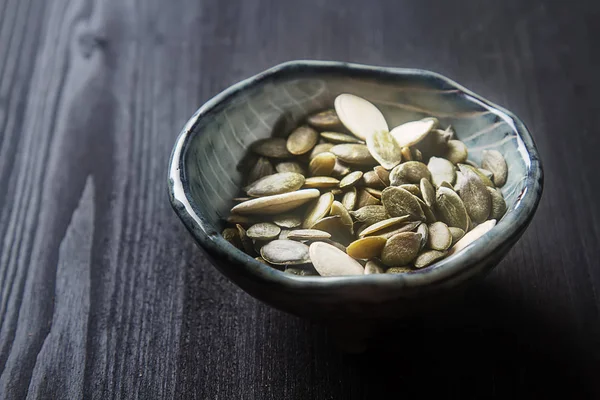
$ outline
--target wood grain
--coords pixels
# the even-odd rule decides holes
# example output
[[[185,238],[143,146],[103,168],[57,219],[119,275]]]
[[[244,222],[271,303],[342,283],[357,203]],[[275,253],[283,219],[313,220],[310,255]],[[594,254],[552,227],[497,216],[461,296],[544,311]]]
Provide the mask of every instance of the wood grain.
[[[417,0],[365,2],[357,0],[257,1],[179,0],[0,0],[0,347],[0,399],[106,399],[110,398],[171,399],[365,399],[435,393],[450,397],[505,398],[567,393],[572,398],[598,398],[600,390],[596,375],[600,364],[600,209],[597,205],[600,137],[599,57],[596,47],[600,3],[590,0],[567,6],[557,1],[512,0],[504,2]],[[195,246],[171,210],[166,192],[166,166],[177,132],[200,104],[231,84],[282,61],[304,58],[341,60],[380,65],[425,68],[439,72],[517,113],[533,132],[546,172],[545,193],[536,217],[523,238],[487,280],[445,310],[386,330],[378,347],[358,357],[339,353],[324,327],[275,311],[249,297],[219,274]]]

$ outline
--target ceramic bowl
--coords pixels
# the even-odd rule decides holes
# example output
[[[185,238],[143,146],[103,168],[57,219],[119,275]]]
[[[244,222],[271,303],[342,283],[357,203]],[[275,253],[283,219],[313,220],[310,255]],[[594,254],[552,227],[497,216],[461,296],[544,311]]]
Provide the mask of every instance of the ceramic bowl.
[[[279,65],[230,87],[204,104],[185,125],[175,144],[169,165],[168,188],[173,208],[190,233],[219,271],[252,296],[276,308],[298,315],[317,319],[396,318],[423,312],[483,276],[498,264],[520,237],[533,217],[542,193],[543,179],[542,168],[533,139],[524,124],[512,113],[488,101],[441,75],[423,70],[376,67],[336,62],[295,61]],[[252,142],[270,136],[275,132],[286,132],[310,113],[331,107],[336,96],[341,93],[351,93],[368,99],[382,111],[390,127],[427,116],[436,116],[444,127],[451,123],[459,138],[469,147],[469,158],[479,163],[483,149],[497,149],[504,155],[509,166],[508,182],[502,188],[508,207],[507,213],[490,232],[461,251],[427,268],[412,273],[338,277],[306,277],[287,274],[260,263],[231,245],[220,235],[242,178],[240,163]]]

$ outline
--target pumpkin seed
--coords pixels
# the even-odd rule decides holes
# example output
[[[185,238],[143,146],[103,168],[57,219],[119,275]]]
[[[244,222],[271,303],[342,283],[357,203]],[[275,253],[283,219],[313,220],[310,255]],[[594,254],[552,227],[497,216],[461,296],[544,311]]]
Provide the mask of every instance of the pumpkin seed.
[[[372,205],[377,205],[381,204],[380,200],[365,190],[364,189],[360,189],[358,193],[357,204],[357,208],[361,208],[365,206]]]
[[[374,236],[370,237],[364,237],[357,240],[349,244],[346,250],[347,254],[354,258],[359,259],[368,259],[380,256],[383,248],[387,241],[386,239],[378,236]]]
[[[403,266],[399,267],[392,267],[387,269],[385,273],[392,274],[397,274],[408,273],[413,271],[413,269],[408,266]]]
[[[235,228],[225,228],[222,233],[223,238],[226,240],[235,247],[239,249],[243,248],[242,247],[242,244],[240,238],[238,230]]]
[[[390,218],[387,212],[385,207],[381,205],[370,205],[359,208],[355,211],[350,212],[351,216],[358,222],[364,223],[368,226],[384,220]]]
[[[389,186],[390,184],[389,176],[390,172],[384,168],[380,166],[376,166],[375,168],[374,166],[374,171],[383,183],[385,187]]]
[[[452,241],[451,246],[452,246],[465,235],[465,231],[460,228],[454,227],[448,227],[449,230],[452,236]]]
[[[486,221],[491,211],[491,198],[486,186],[484,185],[479,176],[469,169],[463,168],[455,185],[456,191],[463,201],[468,214],[472,221],[479,224]]]
[[[442,259],[447,255],[448,251],[428,250],[418,255],[414,262],[414,266],[419,269],[430,265]]]
[[[319,220],[326,216],[329,212],[332,204],[334,200],[334,195],[330,193],[326,193],[321,195],[318,200],[314,202],[313,206],[310,208],[305,216],[302,227],[306,229],[307,228],[312,228],[315,223]]]
[[[393,186],[398,186],[404,184],[418,184],[422,178],[429,180],[431,179],[431,174],[428,166],[421,162],[417,161],[410,161],[403,163],[393,169],[390,173],[390,184]]]
[[[282,240],[287,239],[288,239],[288,236],[291,231],[292,230],[286,229],[282,229],[278,237],[278,239]]]
[[[288,138],[286,143],[286,147],[289,152],[294,155],[299,155],[307,153],[314,148],[318,141],[319,135],[315,130],[307,126],[300,126],[293,131]]]
[[[287,172],[292,172],[297,173],[302,175],[306,175],[306,171],[305,170],[299,163],[291,161],[285,161],[278,163],[275,167],[276,171],[280,173]]]
[[[315,177],[306,178],[304,182],[304,188],[330,188],[339,186],[340,180],[327,176],[313,176]]]
[[[317,189],[305,189],[292,192],[257,198],[238,204],[231,209],[231,213],[248,214],[276,214],[288,211],[298,207],[303,204],[321,195]]]
[[[366,140],[367,147],[372,157],[383,167],[388,170],[392,169],[401,162],[402,159],[401,150],[392,136],[387,130],[380,130],[382,131],[377,131],[368,136]]]
[[[369,187],[376,189],[382,189],[386,187],[384,183],[379,177],[375,171],[368,171],[364,173],[361,181],[363,186],[368,187]]]
[[[341,178],[345,176],[351,172],[351,168],[339,160],[336,160],[333,171],[332,172],[332,176],[337,178]]]
[[[455,190],[454,186],[446,181],[442,181],[439,186],[441,187],[445,187],[451,189],[452,191],[456,191]]]
[[[468,154],[468,150],[466,145],[462,141],[458,140],[449,140],[447,144],[447,148],[445,153],[443,157],[455,164],[463,163],[467,160]]]
[[[425,118],[421,120],[408,122],[396,127],[390,132],[398,144],[398,145],[402,147],[415,145],[425,138],[431,130],[439,124],[436,118]]]
[[[460,197],[453,191],[445,187],[439,187],[437,191],[436,200],[436,213],[440,220],[450,226],[457,227],[467,231],[469,224],[469,218],[465,207]]]
[[[342,161],[350,165],[371,166],[377,165],[377,161],[372,157],[366,145],[362,144],[337,144],[329,150],[337,157]]]
[[[373,260],[368,260],[364,268],[364,273],[365,275],[374,274],[380,274],[384,273],[384,269],[380,264]]]
[[[287,236],[288,239],[297,240],[318,240],[327,239],[331,238],[331,234],[327,232],[319,230],[313,229],[300,229],[298,230],[294,230],[290,232]]]
[[[281,214],[273,218],[273,222],[278,226],[282,228],[295,228],[301,226],[302,222],[302,218],[300,216],[292,214]]]
[[[403,232],[390,237],[383,248],[381,255],[381,260],[383,264],[390,267],[406,265],[412,261],[417,255],[419,251],[421,242],[421,235],[413,232]]]
[[[412,153],[410,147],[401,147],[401,151],[400,151],[402,159],[406,161],[413,161],[413,158]]]
[[[481,180],[485,185],[494,188],[495,186],[491,179],[488,177],[477,168],[467,164],[458,164],[458,167],[461,172],[464,172],[465,170],[469,170],[475,173]]]
[[[284,172],[282,173],[278,173],[264,177],[255,182],[248,187],[246,189],[247,194],[252,197],[260,197],[292,192],[298,190],[305,182],[304,176],[300,174],[292,172]]]
[[[283,159],[292,157],[293,155],[288,151],[286,146],[287,140],[283,138],[265,138],[267,139],[262,139],[255,142],[249,147],[253,152],[262,156],[274,158],[283,158]]]
[[[347,143],[356,143],[365,144],[362,140],[356,138],[356,137],[348,135],[343,133],[333,132],[321,132],[320,134],[322,138],[330,142],[338,144]]]
[[[302,243],[290,240],[273,240],[261,248],[260,252],[263,259],[272,264],[279,265],[287,265],[304,264],[310,262],[311,260],[309,256],[309,247]]]
[[[326,176],[331,175],[335,166],[336,160],[336,156],[329,152],[324,152],[317,155],[310,161],[309,166],[309,174],[312,176]]]
[[[491,230],[496,224],[496,219],[491,219],[479,225],[469,232],[466,233],[449,251],[448,255],[452,255],[463,249],[473,242],[481,237]]]
[[[354,186],[362,177],[363,176],[363,172],[359,171],[354,171],[345,176],[340,182],[339,187],[343,189],[350,186]]]
[[[447,250],[451,245],[452,241],[452,235],[448,228],[446,224],[442,222],[436,222],[428,226],[429,237],[428,235],[427,246],[431,249],[436,250],[443,251]]]
[[[368,236],[379,236],[388,239],[393,236],[399,233],[406,232],[414,231],[421,223],[420,221],[411,221],[400,224],[388,227],[380,230]],[[361,233],[362,236],[362,233],[364,230]]]
[[[314,267],[321,276],[333,276],[356,275],[360,275],[364,274],[364,270],[363,266],[347,254],[332,245],[322,242],[315,242],[310,245],[309,251],[310,257]]]
[[[241,225],[237,224],[236,223],[236,228],[237,228],[241,243],[245,253],[249,255],[254,256],[255,253],[253,244],[251,239],[247,236],[246,231]]]
[[[380,190],[375,189],[367,187],[363,189],[365,190],[364,191],[368,193],[372,196],[379,200],[380,200],[382,195],[382,191]]]
[[[359,236],[366,236],[376,234],[381,230],[391,227],[395,227],[395,226],[409,221],[410,216],[406,215],[401,217],[388,218],[380,221],[376,223],[372,224],[362,231]]]
[[[415,148],[422,152],[422,158],[426,160],[433,156],[442,156],[446,153],[448,145],[449,137],[447,132],[437,129],[433,129],[425,138],[415,145]]]
[[[246,232],[247,236],[255,240],[271,240],[277,238],[281,231],[281,228],[273,223],[263,222],[264,223],[253,224]]]
[[[271,163],[267,158],[263,157],[259,157],[255,164],[251,168],[247,178],[246,182],[250,184],[264,177],[276,173]]]
[[[443,158],[433,156],[430,159],[427,167],[431,173],[431,180],[434,186],[440,186],[441,182],[446,181],[450,183],[450,184],[454,184],[456,177],[456,167],[449,161]]]
[[[424,201],[429,207],[433,207],[435,203],[435,190],[430,181],[424,178],[422,178],[420,182],[420,190],[422,197]]]
[[[329,109],[312,115],[307,118],[307,122],[312,126],[318,129],[334,129],[339,127],[342,125],[340,120],[336,113],[334,109]]]
[[[341,203],[348,211],[351,211],[355,209],[357,198],[357,189],[354,187],[352,187],[343,195]]]
[[[425,221],[428,223],[432,223],[437,222],[437,219],[434,213],[430,207],[422,200],[418,197],[415,197],[419,203],[422,209],[425,216]]]
[[[506,183],[508,171],[508,167],[506,162],[504,158],[500,152],[496,150],[484,150],[482,154],[482,162],[481,164],[482,168],[489,170],[493,173],[494,181],[493,181],[496,186],[501,187]]]
[[[421,196],[421,192],[419,186],[414,184],[401,184],[403,185],[399,185],[399,187],[408,191],[413,195],[419,197]]]
[[[343,224],[347,227],[351,234],[353,234],[353,221],[351,216],[346,208],[338,201],[333,201],[330,211],[330,216],[339,216]]]
[[[390,216],[393,217],[400,217],[406,215],[410,215],[413,220],[425,220],[425,216],[421,207],[416,197],[406,190],[398,187],[391,186],[383,190],[382,195],[382,203]]]
[[[352,94],[339,94],[336,98],[334,102],[335,109],[339,118],[345,127],[357,137],[365,141],[371,133],[384,130],[388,131],[388,125],[378,108],[368,101]]]
[[[420,223],[422,224],[418,225],[416,233],[417,233],[421,234],[422,238],[420,247],[420,251],[424,248],[427,243],[429,239],[429,230],[426,223]]]
[[[311,152],[309,156],[310,160],[314,159],[317,155],[322,154],[320,153],[330,152],[330,149],[335,145],[331,143],[320,143],[315,146]]]
[[[491,188],[492,187],[486,187],[490,195],[491,201],[491,209],[490,213],[489,218],[492,219],[500,220],[507,210],[507,206],[503,196],[500,190]]]

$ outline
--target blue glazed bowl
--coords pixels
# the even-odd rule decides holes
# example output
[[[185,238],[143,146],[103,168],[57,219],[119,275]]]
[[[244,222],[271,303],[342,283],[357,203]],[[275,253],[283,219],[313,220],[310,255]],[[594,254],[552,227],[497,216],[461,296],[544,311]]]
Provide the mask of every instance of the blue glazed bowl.
[[[168,186],[173,208],[195,240],[224,275],[252,296],[276,308],[298,315],[323,320],[370,318],[380,319],[399,318],[426,311],[484,275],[497,265],[523,233],[534,215],[542,193],[543,179],[542,167],[532,137],[522,122],[511,113],[438,74],[422,70],[375,67],[337,62],[295,61],[279,65],[230,87],[204,104],[187,123],[178,137],[170,160]],[[422,270],[406,274],[388,274],[340,277],[304,277],[286,274],[261,263],[229,244],[220,234],[242,179],[238,166],[253,141],[271,136],[273,131],[291,128],[309,113],[332,107],[334,99],[339,93],[351,93],[368,99],[380,109],[392,127],[404,122],[430,116],[438,117],[443,126],[451,124],[469,148],[469,158],[479,163],[483,149],[498,149],[505,157],[509,166],[508,181],[502,189],[508,206],[508,212],[489,233],[458,253]]]

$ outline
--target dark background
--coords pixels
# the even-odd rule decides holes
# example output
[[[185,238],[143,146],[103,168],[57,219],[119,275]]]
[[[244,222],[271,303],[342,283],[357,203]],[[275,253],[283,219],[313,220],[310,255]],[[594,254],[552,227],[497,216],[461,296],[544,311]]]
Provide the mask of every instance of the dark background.
[[[467,0],[456,1],[260,0],[0,0],[0,399],[107,399],[111,398],[168,399],[364,399],[420,397],[436,392],[447,398],[540,398],[559,393],[575,398],[600,397],[600,207],[598,203],[600,160],[599,1]],[[204,258],[170,208],[166,187],[167,163],[174,140],[185,122],[202,103],[233,83],[283,61],[305,58],[349,61],[386,66],[419,67],[437,71],[518,114],[534,134],[546,173],[544,197],[529,229],[494,272],[456,305],[381,336],[380,348],[360,356],[339,354],[324,328],[262,305],[222,277]]]

